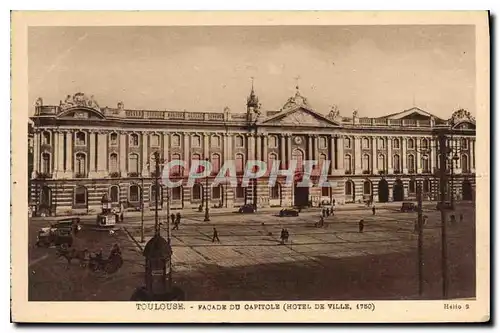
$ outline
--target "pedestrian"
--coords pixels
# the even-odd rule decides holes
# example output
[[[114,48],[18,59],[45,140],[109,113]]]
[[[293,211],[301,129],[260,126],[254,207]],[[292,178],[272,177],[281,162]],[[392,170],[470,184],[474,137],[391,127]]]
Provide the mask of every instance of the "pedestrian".
[[[181,223],[181,215],[179,211],[176,215],[176,223],[179,224]]]
[[[372,212],[374,216],[376,213],[376,209],[374,204],[372,207]]]
[[[319,227],[323,227],[324,225],[324,219],[325,218],[321,217],[320,216]]]
[[[414,233],[417,233],[418,231],[418,220],[415,220],[414,223]]]
[[[125,206],[123,202],[123,200],[120,205],[120,221],[123,222],[124,216]]]
[[[323,206],[322,211],[322,216],[323,218],[326,214],[325,208]]]
[[[285,239],[285,230],[286,229],[282,228],[280,236],[281,241],[280,244],[283,245],[284,245]]]
[[[173,226],[172,230],[179,230],[179,224],[175,219],[173,223],[174,227]]]
[[[330,215],[330,210],[327,206],[326,211],[326,217],[329,217]]]
[[[284,237],[285,243],[287,243],[289,238],[289,233],[287,229],[284,229]]]
[[[362,218],[359,222],[359,233],[363,233],[364,227],[364,221]]]
[[[214,226],[213,231],[212,243],[214,243],[216,241],[220,243],[220,239],[219,239],[217,230]]]
[[[173,224],[175,224],[176,220],[176,217],[174,213],[173,212],[170,216],[171,222]]]

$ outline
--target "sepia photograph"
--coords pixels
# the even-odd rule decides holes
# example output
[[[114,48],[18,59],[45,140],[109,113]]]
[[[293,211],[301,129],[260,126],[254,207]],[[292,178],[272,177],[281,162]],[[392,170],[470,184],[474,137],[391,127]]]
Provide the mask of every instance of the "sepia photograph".
[[[175,313],[176,321],[257,321],[259,316],[268,315],[263,321],[314,321],[364,321],[359,316],[384,316],[385,307],[399,308],[400,320],[412,320],[406,307],[421,306],[416,320],[484,321],[489,319],[489,99],[488,16],[486,12],[426,14],[395,13],[377,16],[335,13],[290,13],[287,20],[274,12],[246,13],[168,15],[139,13],[108,14],[13,12],[13,96],[13,153],[12,163],[17,221],[12,220],[13,306],[52,306],[73,313],[74,320],[104,320],[89,304],[123,306],[124,312],[112,315],[120,321],[165,320],[165,311]],[[30,321],[66,321],[66,315],[48,311],[31,316],[24,307],[18,317]],[[75,23],[76,15],[92,17],[87,24]]]

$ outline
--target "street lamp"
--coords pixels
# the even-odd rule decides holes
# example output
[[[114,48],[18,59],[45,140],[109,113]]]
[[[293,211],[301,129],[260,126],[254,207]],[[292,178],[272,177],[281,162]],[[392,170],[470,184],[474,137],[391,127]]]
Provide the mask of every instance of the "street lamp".
[[[208,199],[208,175],[206,175],[205,190],[205,213],[204,222],[209,222],[210,220],[209,214]],[[207,163],[208,166],[208,158],[204,159]],[[206,166],[205,167],[206,169]]]

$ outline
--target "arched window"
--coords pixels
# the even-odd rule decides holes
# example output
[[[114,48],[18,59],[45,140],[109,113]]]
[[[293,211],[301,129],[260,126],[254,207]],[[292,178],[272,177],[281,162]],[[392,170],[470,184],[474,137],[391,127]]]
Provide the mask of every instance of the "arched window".
[[[179,147],[180,145],[180,136],[177,134],[173,134],[171,138],[171,145],[174,147]]]
[[[425,138],[424,137],[421,141],[421,148],[424,149],[428,149],[429,145],[428,140]]]
[[[423,155],[421,159],[422,171],[422,172],[427,173],[430,171],[429,162],[429,157],[427,155]]]
[[[181,173],[181,167],[180,165],[176,165],[171,168],[171,175],[179,176]],[[180,154],[174,153],[176,154],[172,154],[172,161],[178,161],[181,159]]]
[[[415,171],[415,159],[414,155],[410,154],[407,157],[407,161],[408,167],[407,165],[409,173],[414,173]]]
[[[379,138],[378,141],[378,149],[385,149],[385,139],[383,138]]]
[[[327,142],[326,138],[321,136],[320,138],[319,136],[319,148],[321,149],[325,149],[327,146]]]
[[[235,191],[235,197],[239,199],[240,199],[244,198],[245,194],[244,196],[244,188],[240,185],[242,184],[238,184]]]
[[[416,191],[416,181],[412,179],[413,180],[410,180],[408,188],[409,193],[415,193]]]
[[[326,158],[327,158],[325,154],[320,154],[319,156],[318,167],[319,173],[327,174],[328,172],[328,170],[324,170],[322,169],[326,167]]]
[[[466,138],[462,138],[461,141],[461,149],[467,149],[468,147],[468,140]]]
[[[400,142],[398,138],[394,138],[393,141],[393,148],[398,149],[400,148]]]
[[[194,165],[199,163],[200,159],[201,161],[201,156],[198,154],[193,154],[191,158],[191,163],[190,168]],[[196,171],[198,173],[199,173],[203,172],[203,168],[200,164]]]
[[[344,139],[344,148],[350,149],[351,147],[351,139],[347,137],[345,138]]]
[[[132,185],[130,186],[129,187],[129,201],[132,202],[139,202],[141,197],[140,191],[140,187],[137,185]]]
[[[469,172],[469,168],[468,157],[466,154],[462,154],[461,157],[461,168],[462,172]]]
[[[201,139],[199,135],[193,135],[192,138],[191,143],[193,148],[194,147],[200,147],[201,145]]]
[[[235,169],[236,167],[236,173],[239,174],[243,174],[244,168],[244,158],[242,154],[236,154],[235,165],[236,163]]]
[[[130,173],[139,173],[139,156],[136,154],[130,154],[128,164],[129,162],[128,168]]]
[[[380,170],[384,171],[386,169],[385,164],[385,156],[383,154],[379,154],[378,156],[377,167],[378,165],[378,170]]]
[[[366,195],[371,195],[372,191],[372,185],[370,181],[366,180],[363,184],[363,194]]]
[[[50,141],[51,137],[50,132],[44,131],[42,134],[42,144],[46,145],[50,145],[51,143],[51,139]]]
[[[350,155],[348,154],[347,153],[344,157],[344,167],[347,172],[352,172],[352,159]]]
[[[154,134],[150,135],[150,146],[153,147],[159,147],[160,145],[160,138],[158,134]]]
[[[195,200],[201,200],[203,196],[203,187],[200,185],[202,184],[195,183],[192,189],[192,199]]]
[[[138,134],[134,133],[131,133],[129,137],[129,144],[131,147],[135,147],[139,146],[139,138]]]
[[[365,149],[369,149],[370,147],[370,143],[369,139],[365,137],[365,138],[362,139],[362,148]]]
[[[74,205],[86,205],[87,203],[87,191],[86,187],[82,186],[77,186],[74,191]]]
[[[278,147],[278,141],[276,136],[272,135],[270,136],[269,136],[268,140],[268,144],[270,148],[274,148]]]
[[[158,192],[158,202],[161,203],[162,201],[162,189],[161,185],[158,185],[158,188],[154,183],[152,186],[151,184],[150,193],[151,193],[150,198],[150,203],[155,203],[156,201],[156,196]]]
[[[296,170],[298,171],[302,171],[303,169],[303,157],[304,155],[302,151],[298,149],[295,149],[292,153],[292,159],[297,161],[296,166]]]
[[[113,146],[117,146],[118,144],[118,134],[116,133],[111,133],[109,137],[110,141],[110,145]]]
[[[368,154],[364,154],[362,158],[362,167],[363,171],[369,171],[370,169],[370,156]]]
[[[393,156],[393,166],[394,170],[395,170],[399,172],[401,171],[400,164],[400,159],[399,154],[398,156],[397,154]]]
[[[80,131],[75,134],[75,145],[80,146],[85,146],[86,144],[86,133],[81,131]]]
[[[42,173],[47,174],[49,174],[51,170],[50,166],[51,164],[51,157],[49,153],[43,153],[42,156],[42,162],[41,169]]]
[[[172,200],[181,200],[182,198],[182,193],[183,189],[182,186],[177,186],[179,187],[173,187],[172,190]]]
[[[407,148],[410,149],[414,149],[414,140],[412,138],[408,138],[407,143]]]
[[[211,198],[214,199],[221,199],[223,190],[222,185],[218,185],[218,186],[212,188],[212,194]]]
[[[277,159],[277,155],[274,153],[270,153],[268,156],[268,162],[267,169],[270,170],[271,170],[274,164],[276,163]]]
[[[280,183],[276,182],[274,186],[270,188],[270,199],[280,199],[281,195],[281,187]]]
[[[424,179],[423,183],[422,192],[425,193],[429,193],[430,191],[430,183],[428,179]]]
[[[119,187],[116,185],[114,185],[109,188],[109,197],[112,203],[118,203],[120,198],[119,197]]]
[[[115,153],[111,153],[109,156],[109,171],[112,173],[114,173],[118,171],[118,155]]]
[[[77,153],[75,157],[76,162],[75,165],[75,172],[80,175],[82,176],[86,175],[86,155],[83,153]]]
[[[220,155],[218,154],[213,154],[211,157],[211,162],[212,172],[213,174],[217,174],[219,172],[220,168]]]
[[[211,138],[211,146],[214,147],[220,147],[220,137],[217,135],[213,135]]]
[[[240,148],[244,146],[244,141],[242,136],[238,135],[236,136],[235,137],[235,147]]]
[[[346,181],[345,184],[345,195],[351,195],[353,194],[354,184],[353,185],[352,181]]]

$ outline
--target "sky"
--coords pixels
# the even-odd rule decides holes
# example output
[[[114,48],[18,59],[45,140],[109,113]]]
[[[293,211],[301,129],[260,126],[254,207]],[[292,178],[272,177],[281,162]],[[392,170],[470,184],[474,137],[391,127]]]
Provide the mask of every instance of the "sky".
[[[475,115],[475,32],[473,26],[265,26],[243,27],[30,27],[28,33],[28,71],[30,105],[34,105],[36,97],[42,97],[45,105],[58,104],[66,95],[81,92],[94,97],[101,107],[115,107],[121,100],[127,109],[170,110],[184,110],[198,112],[221,112],[228,106],[233,113],[244,113],[253,76],[255,89],[264,110],[279,110],[293,93],[298,82],[300,92],[317,112],[327,114],[332,105],[337,105],[342,116],[350,116],[356,108],[360,117],[374,117],[402,111],[416,106],[446,120],[457,108],[465,108]]]

